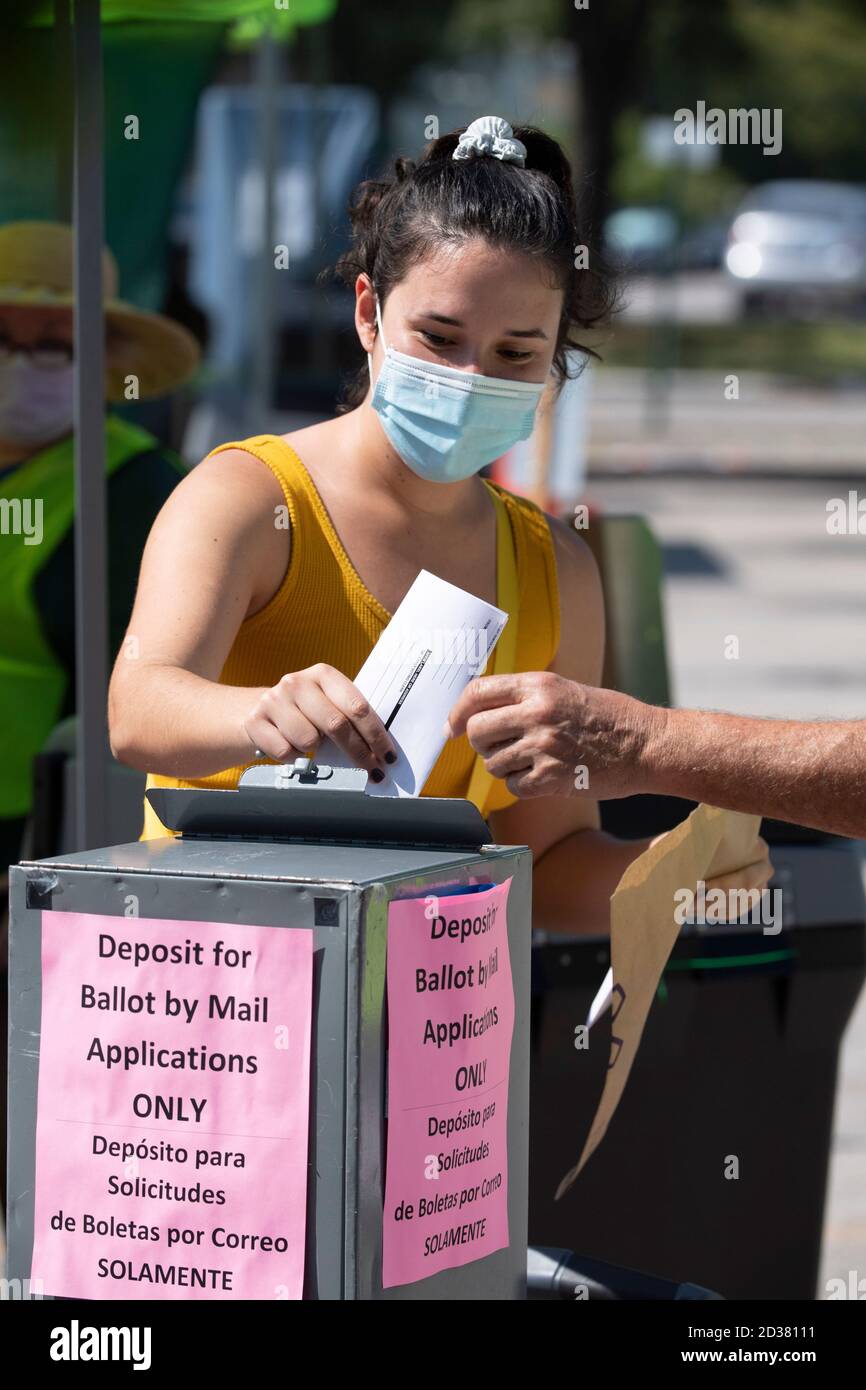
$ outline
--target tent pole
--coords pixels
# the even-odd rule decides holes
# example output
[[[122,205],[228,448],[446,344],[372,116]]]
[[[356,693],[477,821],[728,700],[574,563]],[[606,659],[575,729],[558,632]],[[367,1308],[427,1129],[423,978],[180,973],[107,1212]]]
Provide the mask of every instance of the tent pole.
[[[257,432],[267,429],[274,406],[276,363],[275,325],[277,292],[283,283],[274,266],[277,159],[279,109],[280,49],[272,33],[266,28],[261,35],[255,54],[254,79],[257,99],[256,136],[260,153],[259,170],[262,183],[261,223],[261,250],[254,268],[256,318],[252,326],[252,389],[250,393],[251,411],[247,416],[247,428]]]
[[[71,19],[71,0],[53,0],[54,49],[53,54],[54,102],[55,177],[56,181],[55,216],[57,221],[69,224],[71,220],[72,202],[72,159],[73,99],[72,67],[73,61]]]
[[[74,119],[73,215],[75,270],[74,346],[75,361],[75,567],[77,758],[76,797],[76,840],[78,849],[98,847],[108,843],[106,709],[108,624],[107,619],[106,507],[104,415],[104,326],[102,285],[103,209],[103,87],[99,0],[75,0],[73,21]]]

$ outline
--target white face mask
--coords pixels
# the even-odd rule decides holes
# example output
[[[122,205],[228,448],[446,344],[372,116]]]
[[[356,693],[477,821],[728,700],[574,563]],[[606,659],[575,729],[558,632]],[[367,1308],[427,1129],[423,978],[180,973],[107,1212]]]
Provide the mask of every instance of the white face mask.
[[[11,444],[38,445],[50,442],[70,432],[74,422],[74,367],[72,363],[67,366],[50,369],[35,367],[25,353],[16,353],[0,364],[0,442]]]

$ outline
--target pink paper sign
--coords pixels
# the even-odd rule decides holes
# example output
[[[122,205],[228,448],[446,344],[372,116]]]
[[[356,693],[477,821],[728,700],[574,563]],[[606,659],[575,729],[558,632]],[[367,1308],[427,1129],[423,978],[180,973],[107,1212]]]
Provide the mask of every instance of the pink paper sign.
[[[389,1038],[387,1162],[383,1241],[383,1287],[406,1284],[486,1256],[508,1245],[507,1105],[514,1004],[507,929],[508,881],[483,891],[391,902],[389,909],[387,974]]]
[[[296,1299],[303,1296],[313,935],[309,930],[45,911],[42,915],[42,1002],[36,1142],[35,1235],[31,1275],[50,1295],[90,1299]]]

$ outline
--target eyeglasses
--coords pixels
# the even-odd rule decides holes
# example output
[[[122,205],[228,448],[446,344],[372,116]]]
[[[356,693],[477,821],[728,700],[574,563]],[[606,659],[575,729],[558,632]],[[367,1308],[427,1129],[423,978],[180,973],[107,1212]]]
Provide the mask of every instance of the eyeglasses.
[[[49,371],[64,368],[73,361],[74,354],[72,345],[59,339],[45,338],[30,344],[18,344],[0,334],[0,363],[8,362],[17,352],[28,356],[33,366]]]

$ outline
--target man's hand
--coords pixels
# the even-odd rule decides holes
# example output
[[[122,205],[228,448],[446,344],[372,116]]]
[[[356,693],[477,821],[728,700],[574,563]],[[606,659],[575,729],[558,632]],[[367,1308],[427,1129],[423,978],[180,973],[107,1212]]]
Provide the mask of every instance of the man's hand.
[[[667,712],[616,692],[579,684],[548,671],[476,678],[466,687],[449,714],[446,733],[457,737],[465,731],[474,750],[482,756],[488,773],[505,781],[510,792],[517,797],[588,795],[596,799],[614,799],[647,790],[644,761],[647,750]]]
[[[587,794],[598,801],[647,792],[677,797],[730,810],[776,818],[859,839],[866,835],[866,719],[842,721],[801,721],[754,718],[702,710],[672,709],[648,705],[622,694],[573,681],[551,671],[475,678],[456,702],[445,730],[446,736],[465,733],[492,775],[502,779],[516,798]]]

